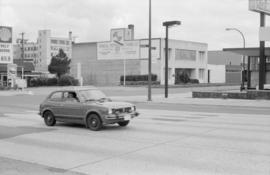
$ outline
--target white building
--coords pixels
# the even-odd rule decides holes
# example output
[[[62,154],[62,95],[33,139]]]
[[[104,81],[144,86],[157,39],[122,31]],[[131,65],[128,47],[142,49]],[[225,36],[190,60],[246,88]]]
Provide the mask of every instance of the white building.
[[[131,40],[126,40],[124,28],[123,30],[118,29],[116,30],[111,30],[112,35],[117,37],[113,38],[111,36],[111,41],[103,42],[77,43],[73,45],[71,68],[71,72],[75,77],[79,71],[83,79],[84,85],[120,85],[120,77],[123,75],[143,75],[148,74],[148,39],[135,39],[130,36]],[[169,79],[168,83],[171,85],[178,84],[180,75],[184,72],[189,75],[189,78],[199,80],[200,83],[207,83],[207,61],[208,45],[205,43],[194,42],[178,40],[169,40],[169,59],[168,69]],[[152,40],[152,74],[156,74],[158,80],[161,84],[165,84],[165,38],[156,38]],[[131,36],[134,36],[134,26],[130,25],[129,28],[131,31]]]
[[[208,45],[204,43],[195,42],[178,40],[169,40],[168,45],[169,49],[168,58],[168,84],[172,85],[177,83],[179,75],[185,72],[188,74],[191,79],[198,79],[200,83],[207,83],[207,53]],[[155,48],[152,52],[154,52],[152,66],[152,73],[157,74],[161,84],[165,84],[165,41],[164,37],[159,39],[153,39],[152,42]],[[141,74],[148,74],[148,56],[145,58],[148,52],[148,48],[141,48],[141,63]],[[158,51],[160,53],[154,53]],[[143,56],[143,51],[145,56]]]
[[[38,53],[38,48],[37,43],[31,42],[25,42],[23,48],[24,46],[24,62],[31,62],[35,65],[37,61]],[[17,60],[22,59],[22,44],[20,43],[13,45],[13,52],[14,60]]]
[[[49,30],[40,30],[38,33],[37,44],[38,50],[38,54],[36,62],[36,71],[45,73],[48,72],[48,66],[50,63],[52,56],[56,55],[58,53],[59,49],[63,49],[63,51],[67,54],[68,58],[71,58],[72,54],[72,34],[70,31],[67,38],[52,37],[51,35],[51,31]]]

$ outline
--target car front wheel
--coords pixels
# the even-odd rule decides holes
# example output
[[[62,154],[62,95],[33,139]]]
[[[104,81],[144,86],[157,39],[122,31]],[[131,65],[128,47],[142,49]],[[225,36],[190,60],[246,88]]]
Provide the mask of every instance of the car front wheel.
[[[128,125],[129,123],[129,121],[124,121],[122,122],[118,122],[118,125],[123,127]]]
[[[102,126],[102,122],[100,118],[97,114],[90,114],[87,118],[87,125],[90,130],[96,131],[100,130]]]
[[[45,124],[48,126],[54,126],[56,122],[55,118],[52,112],[48,111],[46,111],[43,115]]]

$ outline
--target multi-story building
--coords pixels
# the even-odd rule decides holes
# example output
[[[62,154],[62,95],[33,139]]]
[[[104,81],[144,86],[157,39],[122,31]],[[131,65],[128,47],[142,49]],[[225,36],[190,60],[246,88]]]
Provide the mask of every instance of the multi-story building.
[[[24,56],[23,58],[22,51],[22,44],[18,43],[18,44],[13,45],[13,56],[14,60],[18,61],[19,60],[26,62],[31,62],[35,65],[36,65],[38,54],[38,48],[37,43],[31,42],[24,42],[23,49],[24,47]]]
[[[63,49],[63,50],[67,55],[70,59],[71,58],[72,50],[72,36],[71,32],[69,32],[69,36],[66,38],[62,38],[52,37],[51,35],[51,31],[49,30],[39,30],[38,35],[37,42],[28,42],[24,41],[24,46],[23,44],[24,51],[24,56],[23,58],[22,56],[22,44],[20,43],[17,44],[13,46],[14,61],[15,59],[17,63],[18,61],[23,59],[23,62],[30,62],[34,64],[35,70],[36,72],[47,73],[48,71],[48,66],[50,63],[52,56],[55,56],[59,51],[59,49]]]
[[[50,63],[52,56],[56,55],[58,53],[59,49],[63,49],[63,51],[67,54],[68,58],[71,58],[72,54],[72,34],[70,31],[67,38],[63,38],[53,37],[51,35],[51,31],[49,30],[41,30],[38,32],[37,45],[37,50],[38,50],[37,54],[36,67],[36,71],[46,73],[48,72],[48,66]]]

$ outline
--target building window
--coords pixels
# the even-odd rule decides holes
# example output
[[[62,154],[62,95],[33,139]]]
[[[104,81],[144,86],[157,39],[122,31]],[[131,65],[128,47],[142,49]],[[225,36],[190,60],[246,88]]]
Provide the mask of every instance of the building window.
[[[51,42],[51,44],[58,44],[58,40],[56,40],[52,39]]]
[[[60,40],[59,43],[63,45],[67,44],[66,43],[64,40]]]
[[[179,60],[192,61],[196,61],[196,51],[192,50],[176,49],[175,52],[175,60]]]
[[[205,75],[204,69],[199,69],[199,79],[203,80],[205,78],[204,74]]]
[[[203,51],[199,51],[199,62],[201,63],[205,63],[205,52]]]

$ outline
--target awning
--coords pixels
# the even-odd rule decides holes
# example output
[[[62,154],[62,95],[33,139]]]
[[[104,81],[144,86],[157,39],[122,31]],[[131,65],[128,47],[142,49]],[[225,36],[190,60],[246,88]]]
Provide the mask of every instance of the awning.
[[[260,48],[224,48],[223,51],[236,53],[237,54],[247,56],[255,57],[259,57],[260,55]],[[269,56],[270,58],[270,48],[268,47],[266,48],[265,49],[265,56]]]

